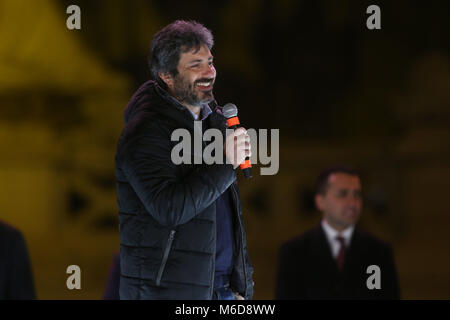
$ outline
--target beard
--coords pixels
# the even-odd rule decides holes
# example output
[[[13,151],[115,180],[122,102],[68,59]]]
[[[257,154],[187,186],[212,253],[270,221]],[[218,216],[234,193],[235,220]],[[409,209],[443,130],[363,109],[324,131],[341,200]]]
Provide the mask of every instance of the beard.
[[[208,103],[214,100],[212,89],[207,91],[203,91],[197,92],[195,89],[197,83],[210,81],[212,82],[211,87],[214,83],[214,79],[208,79],[204,78],[196,80],[195,82],[191,82],[183,77],[179,74],[177,74],[174,79],[173,92],[177,100],[181,102],[192,106],[199,107],[203,107],[203,104]]]

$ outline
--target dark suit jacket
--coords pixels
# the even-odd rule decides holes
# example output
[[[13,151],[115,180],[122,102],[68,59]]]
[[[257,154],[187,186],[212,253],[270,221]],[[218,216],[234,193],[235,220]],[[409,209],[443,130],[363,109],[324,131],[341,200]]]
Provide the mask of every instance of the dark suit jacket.
[[[29,257],[25,241],[20,231],[0,221],[0,300],[20,300],[24,299],[28,300],[35,299],[35,293]]]
[[[280,252],[276,289],[276,299],[399,299],[399,290],[397,276],[392,251],[389,245],[369,234],[361,231],[356,228],[353,233],[350,245],[346,253],[346,257],[343,271],[339,272],[324,231],[321,225],[282,245]],[[367,286],[367,280],[373,273],[366,273],[369,265],[376,265],[380,267],[381,275],[381,289],[375,289],[369,290]]]

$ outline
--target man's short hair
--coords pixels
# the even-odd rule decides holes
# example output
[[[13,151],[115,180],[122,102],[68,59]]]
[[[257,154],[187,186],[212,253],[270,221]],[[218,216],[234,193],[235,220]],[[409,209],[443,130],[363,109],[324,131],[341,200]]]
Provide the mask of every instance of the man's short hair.
[[[342,173],[354,176],[356,176],[361,179],[360,175],[355,169],[350,166],[344,165],[337,165],[335,166],[329,167],[323,170],[319,175],[316,182],[316,194],[324,195],[327,193],[329,185],[328,183],[329,177],[333,174],[338,173]]]
[[[192,21],[178,20],[166,26],[155,35],[152,41],[151,48],[151,52],[149,58],[149,66],[153,77],[162,88],[167,88],[166,85],[158,75],[159,72],[163,73],[168,73],[175,77],[178,73],[178,65],[181,53],[189,52],[191,49],[199,50],[202,45],[206,45],[211,50],[214,43],[213,36],[210,30],[198,22]]]

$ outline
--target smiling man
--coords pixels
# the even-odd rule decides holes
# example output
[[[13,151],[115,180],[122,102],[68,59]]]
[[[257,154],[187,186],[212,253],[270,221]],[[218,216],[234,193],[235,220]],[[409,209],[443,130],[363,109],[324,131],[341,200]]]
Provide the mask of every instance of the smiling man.
[[[253,295],[253,271],[248,254],[239,193],[234,170],[251,154],[249,137],[245,129],[241,128],[225,138],[226,120],[213,97],[213,88],[216,76],[211,49],[213,45],[212,32],[197,22],[176,21],[157,32],[151,44],[150,67],[154,80],[144,83],[132,97],[125,111],[125,126],[119,140],[116,156],[116,173],[121,245],[120,256],[121,263],[120,299],[251,299]],[[172,133],[179,128],[187,129],[194,137],[194,120],[202,121],[202,129],[216,128],[221,130],[225,140],[223,154],[229,162],[224,164],[196,164],[192,161],[176,165],[171,158],[171,151],[177,142],[171,140]]]
[[[215,81],[216,73],[213,63],[213,57],[210,50],[206,44],[202,44],[201,46],[185,53],[181,55],[176,74],[159,72],[158,75],[168,87],[169,93],[177,100],[188,108],[198,118],[200,111],[204,104],[213,101],[213,85]]]
[[[286,243],[281,247],[276,290],[276,299],[399,299],[398,281],[392,251],[388,244],[355,227],[360,215],[362,206],[361,183],[358,173],[349,167],[337,166],[324,170],[319,176],[317,180],[315,202],[318,210],[322,212],[323,216],[321,223],[315,228]],[[370,275],[367,271],[369,267],[374,265],[379,267],[379,289],[367,285]]]

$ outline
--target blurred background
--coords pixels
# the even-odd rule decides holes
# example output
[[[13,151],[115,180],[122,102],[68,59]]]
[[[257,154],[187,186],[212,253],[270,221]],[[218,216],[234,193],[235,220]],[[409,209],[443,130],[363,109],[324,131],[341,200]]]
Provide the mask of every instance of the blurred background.
[[[165,25],[177,19],[198,20],[212,30],[216,41],[213,51],[218,74],[214,94],[221,105],[231,101],[238,106],[242,123],[248,128],[280,128],[280,171],[274,176],[255,175],[251,181],[240,180],[250,255],[254,265],[255,299],[273,299],[278,250],[281,243],[316,225],[321,219],[313,204],[314,181],[321,168],[338,163],[347,163],[359,169],[363,177],[364,206],[360,226],[393,244],[403,299],[450,299],[450,48],[450,1],[381,1],[319,0],[242,1],[50,0],[0,0],[0,218],[21,230],[28,244],[38,299],[101,299],[114,253],[119,250],[119,240],[114,169],[116,144],[123,126],[122,113],[133,92],[149,78],[147,59],[152,36]],[[82,290],[66,289],[66,268],[74,263],[82,269]],[[82,30],[66,29],[66,7],[76,3],[81,9]],[[372,3],[381,7],[381,30],[368,30],[366,9]]]

